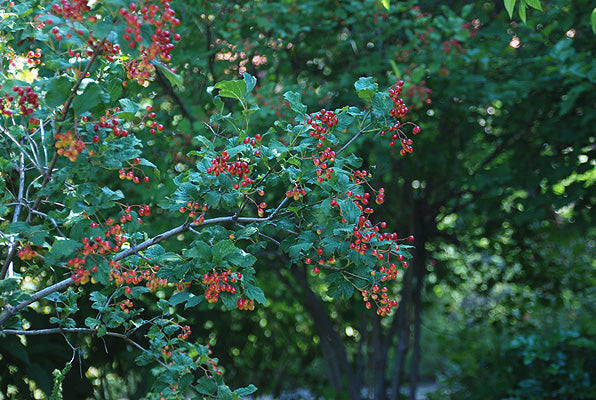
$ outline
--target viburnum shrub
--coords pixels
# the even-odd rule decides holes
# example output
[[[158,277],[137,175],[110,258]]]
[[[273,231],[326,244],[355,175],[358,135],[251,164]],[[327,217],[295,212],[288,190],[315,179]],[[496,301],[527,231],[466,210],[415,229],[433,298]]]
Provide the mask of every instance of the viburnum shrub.
[[[421,129],[407,118],[400,82],[382,91],[371,77],[360,78],[354,85],[362,105],[308,111],[297,92],[284,94],[290,118],[256,133],[250,121],[260,113],[251,94],[258,81],[245,72],[240,79],[221,82],[208,89],[217,110],[194,135],[193,149],[187,153],[191,168],[159,170],[146,149],[156,139],[168,142],[167,113],[155,113],[151,97],[142,95],[159,73],[178,87],[183,79],[168,66],[173,48],[181,38],[175,31],[180,22],[166,0],[88,2],[62,0],[43,7],[28,1],[2,9],[4,26],[11,26],[13,38],[5,44],[12,56],[3,62],[0,106],[2,199],[0,204],[2,259],[0,290],[0,331],[2,335],[63,334],[121,338],[138,350],[137,364],[152,364],[156,380],[145,398],[239,398],[257,390],[253,385],[233,391],[223,382],[222,370],[208,348],[192,338],[192,329],[175,310],[223,305],[225,309],[252,310],[267,303],[254,264],[270,246],[285,252],[291,268],[312,268],[313,278],[325,280],[329,297],[349,298],[359,291],[366,307],[385,317],[397,303],[391,281],[401,278],[413,239],[387,230],[387,222],[375,219],[375,210],[385,202],[385,189],[374,187],[372,169],[364,170],[360,158],[349,151],[351,143],[368,135],[382,142],[390,135],[389,147],[401,142],[401,155],[412,153],[412,139]],[[32,326],[27,317],[31,311],[48,315],[49,326]],[[72,361],[55,374],[54,392],[59,393],[64,376],[70,369]],[[154,217],[171,224],[166,231],[152,232]],[[164,186],[177,188],[159,199],[151,194]],[[85,316],[81,309],[97,311]],[[19,56],[28,62],[14,64]]]

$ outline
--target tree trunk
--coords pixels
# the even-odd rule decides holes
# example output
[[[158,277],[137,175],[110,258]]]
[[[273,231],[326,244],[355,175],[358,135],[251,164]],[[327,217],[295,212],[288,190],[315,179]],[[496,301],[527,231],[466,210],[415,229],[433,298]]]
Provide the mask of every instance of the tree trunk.
[[[398,400],[402,382],[402,378],[405,361],[409,348],[410,330],[410,301],[411,295],[412,273],[411,269],[406,271],[403,282],[402,294],[397,312],[394,321],[397,331],[398,337],[398,341],[391,387],[391,400]],[[393,328],[390,332],[392,337]],[[387,339],[391,340],[391,336]]]
[[[360,388],[352,369],[348,361],[344,343],[342,338],[335,328],[333,322],[330,318],[328,313],[320,299],[311,289],[308,283],[305,269],[292,268],[292,273],[303,290],[304,296],[304,306],[313,319],[314,327],[320,338],[320,343],[329,378],[332,385],[338,392],[347,393],[351,400],[360,400]]]
[[[415,400],[419,375],[420,343],[422,304],[422,293],[424,285],[424,280],[426,273],[425,256],[426,258],[425,243],[422,237],[418,242],[416,249],[416,258],[414,262],[416,281],[413,297],[414,307],[414,337],[413,350],[411,362],[410,387],[410,400]]]

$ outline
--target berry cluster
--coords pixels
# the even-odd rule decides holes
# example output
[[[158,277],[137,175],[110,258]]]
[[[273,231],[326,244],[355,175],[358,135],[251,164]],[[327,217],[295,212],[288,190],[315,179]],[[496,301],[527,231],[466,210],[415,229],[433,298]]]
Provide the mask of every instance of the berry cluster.
[[[27,62],[28,64],[32,64],[39,65],[41,62],[40,58],[41,56],[41,50],[38,49],[37,51],[29,51],[27,54]]]
[[[465,53],[467,50],[463,47],[459,41],[455,39],[451,39],[451,40],[443,42],[441,51],[445,53],[445,54],[449,54],[453,48],[456,56],[456,57],[460,57],[460,53]]]
[[[151,214],[151,207],[148,205],[140,205],[138,206],[126,206],[120,218],[120,222],[124,224],[124,223],[132,221],[132,215],[129,213],[132,211],[132,207],[137,207],[139,208],[138,212],[139,216],[150,216]],[[142,224],[142,219],[138,217],[137,221]],[[109,222],[113,220],[109,219],[107,221],[108,225],[110,225]]]
[[[128,314],[133,306],[133,302],[129,299],[125,299],[120,305],[121,309],[125,312],[124,313]]]
[[[191,329],[189,325],[185,325],[181,327],[181,328],[183,332],[179,334],[178,333],[178,338],[184,340],[188,339],[188,338],[191,333]]]
[[[129,135],[129,131],[125,129],[120,128],[121,119],[120,121],[115,114],[121,111],[120,107],[115,107],[115,108],[106,110],[105,113],[93,127],[94,132],[99,132],[100,129],[104,129],[112,132],[115,137],[126,137]],[[81,118],[83,122],[87,122],[89,117],[85,116]],[[94,143],[96,143],[95,138],[93,139]]]
[[[350,177],[353,182],[357,185],[364,183],[368,181],[368,179],[372,178],[372,174],[366,170],[356,170]]]
[[[208,210],[209,207],[206,205],[202,205],[202,207],[200,203],[189,201],[188,200],[187,207],[180,207],[179,211],[184,214],[188,211],[188,217],[192,219],[195,225],[199,225],[203,223],[204,219],[204,215]]]
[[[26,261],[28,261],[34,258],[38,257],[39,254],[34,250],[32,250],[30,246],[26,246],[18,251],[18,256],[21,260]]]
[[[141,178],[134,173],[139,170],[143,176],[143,182],[149,182],[150,178],[145,173],[142,169],[137,167],[141,161],[139,158],[134,158],[132,163],[128,162],[129,166],[124,168],[119,169],[119,178],[122,180],[127,179],[125,180],[130,180],[137,184],[141,182]]]
[[[427,81],[423,80],[417,85],[413,85],[415,84],[410,85],[406,93],[406,94],[411,100],[416,96],[421,103],[427,104],[431,104],[432,102],[430,95],[432,93],[432,89],[425,87]]]
[[[170,7],[170,3],[165,0],[161,0],[156,4],[149,0],[129,4],[127,8],[121,8],[119,12],[128,26],[122,36],[123,40],[128,43],[128,47],[132,49],[137,48],[142,56],[131,60],[126,64],[128,72],[127,74],[130,79],[136,79],[141,84],[152,77],[155,69],[151,61],[156,60],[167,62],[171,60],[170,53],[175,46],[173,41],[180,41],[180,35],[174,32],[174,27],[180,24],[179,19],[175,18],[175,13]],[[142,27],[145,23],[153,32],[150,38],[152,43],[148,46],[143,45]]]
[[[265,210],[267,206],[267,203],[263,202],[261,202],[258,206],[257,210],[258,214],[259,217],[263,217],[265,213]]]
[[[388,288],[384,287],[380,288],[377,284],[373,284],[370,289],[370,293],[368,290],[363,290],[362,293],[363,299],[366,303],[366,308],[371,309],[372,305],[370,301],[371,299],[376,303],[377,307],[377,314],[381,316],[385,316],[391,313],[393,307],[397,306],[397,301],[389,298],[388,292]]]
[[[294,188],[286,192],[286,197],[291,197],[295,200],[297,201],[298,200],[306,195],[306,190],[296,185]]]
[[[154,291],[160,287],[164,287],[168,285],[168,280],[164,279],[156,278],[154,271],[160,270],[158,266],[153,267],[153,269],[146,269],[142,271],[134,270],[129,270],[119,271],[124,268],[119,263],[112,262],[110,280],[114,282],[116,285],[120,285],[124,284],[129,285],[137,285],[145,281],[145,285],[150,291]],[[128,285],[124,291],[129,294],[133,291]]]
[[[322,109],[321,111],[311,115],[306,121],[313,129],[310,133],[311,136],[319,140],[316,147],[322,147],[323,143],[326,139],[326,135],[333,126],[337,125],[338,121],[338,117],[333,111],[329,111]]]
[[[237,307],[239,310],[252,311],[254,310],[255,306],[254,307],[254,302],[252,299],[244,298],[240,297],[237,301]]]
[[[216,271],[211,274],[207,273],[203,274],[202,284],[206,286],[205,297],[209,303],[213,303],[217,302],[221,292],[227,292],[233,294],[235,294],[237,290],[232,284],[242,277],[240,273],[233,273],[230,269],[221,273]]]
[[[316,260],[309,257],[304,260],[305,264],[309,265],[315,261],[315,265],[313,268],[313,274],[319,274],[320,270],[319,266],[332,265],[336,263],[335,257],[326,257],[324,250],[321,248],[316,248]],[[321,235],[321,229],[317,229],[317,234]]]
[[[232,176],[241,176],[242,179],[240,184],[235,184],[232,186],[236,189],[243,188],[254,183],[254,182],[249,176],[250,168],[247,162],[243,161],[239,161],[228,163],[230,156],[226,151],[223,151],[221,156],[217,156],[211,160],[211,166],[206,169],[207,173],[213,173],[214,176],[218,176],[222,174],[228,173]]]
[[[317,178],[317,182],[322,182],[330,178],[334,171],[329,165],[335,162],[336,152],[327,147],[324,151],[318,154],[313,160],[314,163],[317,168],[316,172]]]
[[[18,99],[17,103],[19,109],[23,116],[31,114],[39,107],[38,96],[30,86],[22,87],[14,85],[11,91],[16,92]],[[12,104],[16,97],[12,95],[5,91],[4,98],[0,98],[0,114],[11,116],[14,112],[10,109]]]
[[[72,131],[68,130],[64,134],[58,133],[54,136],[56,140],[55,145],[58,154],[63,156],[67,158],[72,162],[76,161],[79,154],[84,150],[86,146],[84,142],[76,138]]]
[[[245,144],[249,144],[254,147],[255,146],[260,142],[262,138],[260,134],[256,134],[254,138],[248,137],[248,136],[243,139],[243,143]]]
[[[390,97],[393,103],[394,107],[390,110],[390,114],[392,117],[403,118],[409,111],[408,107],[404,103],[403,99],[400,98],[403,88],[404,82],[400,80],[392,87],[388,91]]]
[[[54,14],[62,17],[65,19],[72,21],[81,21],[85,18],[83,14],[91,10],[90,6],[88,5],[89,1],[87,0],[60,0],[60,2],[52,5],[51,9]]]

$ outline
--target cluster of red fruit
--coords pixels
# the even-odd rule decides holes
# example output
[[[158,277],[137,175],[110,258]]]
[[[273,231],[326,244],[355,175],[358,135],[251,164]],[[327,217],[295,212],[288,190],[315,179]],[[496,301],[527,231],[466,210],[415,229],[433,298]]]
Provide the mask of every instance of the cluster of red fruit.
[[[156,117],[156,113],[154,111],[153,113],[153,108],[150,104],[146,109],[148,113],[147,115],[150,119],[145,122],[145,125],[150,128],[150,133],[155,135],[156,131],[162,132],[165,128],[162,124],[158,124],[156,121],[150,120]]]
[[[129,313],[134,304],[133,303],[130,299],[125,299],[120,305],[121,309],[127,314]]]
[[[306,195],[306,190],[296,185],[294,188],[286,192],[286,197],[291,197],[295,200],[297,201],[298,200]]]
[[[228,163],[230,159],[230,155],[224,150],[220,156],[217,156],[211,160],[211,166],[206,169],[207,173],[213,173],[214,176],[218,176],[222,174],[228,173],[232,176],[241,176],[242,179],[240,184],[235,184],[232,186],[236,189],[243,188],[254,183],[254,182],[249,176],[250,168],[247,162],[243,161],[239,161]]]
[[[156,266],[151,269],[139,270],[127,270],[121,271],[122,267],[119,263],[111,262],[110,281],[114,282],[116,285],[120,285],[124,284],[129,285],[138,285],[145,281],[145,285],[150,291],[154,291],[160,287],[164,287],[168,285],[168,280],[164,279],[156,278],[155,271],[159,270],[159,266]],[[128,285],[124,291],[129,294],[133,291]]]
[[[467,50],[463,47],[459,41],[455,39],[451,39],[451,40],[443,42],[441,51],[445,53],[445,54],[449,54],[453,48],[455,50],[455,54],[458,58],[460,55],[460,53],[465,53]]]
[[[233,273],[230,269],[221,273],[215,271],[211,274],[207,273],[204,274],[202,280],[202,284],[206,286],[205,297],[209,303],[213,303],[217,302],[221,292],[227,292],[235,295],[237,289],[231,284],[235,282],[243,276],[239,273]]]
[[[326,135],[333,126],[337,125],[338,121],[338,116],[332,111],[328,111],[323,109],[318,112],[311,115],[306,121],[313,129],[309,134],[313,137],[319,140],[316,147],[322,147],[323,143],[326,139]]]
[[[143,175],[143,182],[149,182],[150,179],[141,168],[135,167],[140,164],[141,160],[138,158],[134,158],[132,163],[129,162],[129,167],[126,167],[119,169],[119,178],[122,180],[127,179],[125,180],[130,180],[137,184],[141,182],[141,178],[134,173],[139,170]]]
[[[385,316],[391,313],[393,307],[397,306],[397,301],[389,298],[388,289],[387,287],[380,288],[377,284],[373,284],[370,289],[370,293],[368,290],[363,290],[362,293],[363,299],[366,303],[366,308],[371,310],[372,306],[370,300],[375,302],[377,306],[377,314],[381,316]]]
[[[32,64],[39,65],[41,62],[40,57],[41,59],[41,50],[36,50],[38,51],[29,51],[27,54],[27,62],[28,64]]]
[[[195,225],[199,225],[203,223],[204,219],[204,215],[208,210],[209,207],[206,205],[202,205],[202,207],[200,203],[189,201],[188,200],[187,207],[180,207],[179,211],[184,214],[188,211],[188,217],[192,219]]]
[[[120,222],[124,224],[124,223],[132,221],[133,216],[129,213],[132,211],[132,207],[137,207],[139,208],[138,212],[139,216],[150,216],[151,214],[151,207],[148,205],[140,205],[138,206],[126,206],[120,218]],[[142,219],[137,217],[137,221],[140,225],[142,223]],[[108,222],[112,220],[108,219]]]
[[[84,150],[86,146],[84,142],[76,138],[72,131],[68,130],[64,134],[58,133],[54,136],[56,140],[55,145],[58,154],[63,156],[67,158],[72,162],[76,161],[79,154]]]
[[[178,338],[184,340],[188,339],[188,338],[191,333],[191,329],[189,325],[185,325],[181,327],[182,331],[182,333],[178,334]]]
[[[240,297],[237,301],[237,307],[239,310],[252,311],[254,310],[255,306],[254,307],[254,302],[252,299],[244,298]]]
[[[120,119],[114,114],[121,112],[120,106],[115,108],[109,109],[105,111],[105,115],[101,116],[99,120],[94,124],[93,128],[94,132],[99,132],[100,129],[103,129],[111,131],[115,137],[128,137],[129,131],[125,129],[120,128]],[[99,137],[95,136],[92,141],[96,144],[99,140]],[[88,117],[83,115],[82,120],[84,122],[88,122]]]
[[[317,177],[317,181],[319,183],[331,178],[331,174],[335,171],[329,165],[335,162],[336,152],[327,147],[321,152],[313,158],[313,162],[317,168],[316,173]]]
[[[249,144],[254,147],[255,146],[261,141],[262,137],[260,134],[256,134],[254,138],[248,137],[248,136],[243,139],[243,143],[245,144]]]
[[[333,256],[328,258],[326,257],[323,249],[321,248],[316,249],[317,259],[315,260],[309,257],[304,260],[305,264],[310,265],[313,261],[317,264],[313,268],[313,274],[319,274],[320,270],[319,266],[328,265],[332,265],[337,262]],[[321,235],[321,229],[317,229],[317,234]]]
[[[14,85],[11,90],[16,93],[18,97],[18,108],[24,117],[25,116],[31,114],[39,107],[38,96],[30,86],[22,87]],[[15,100],[15,96],[12,95],[5,91],[4,98],[0,98],[0,114],[10,116],[14,113],[11,109],[11,103]]]
[[[399,139],[402,148],[399,153],[403,156],[414,151],[412,147],[413,142],[401,128],[406,125],[413,125],[412,132],[415,135],[421,132],[420,127],[410,122],[403,124],[399,121],[397,121],[387,129],[380,132],[380,136],[391,135],[389,144],[392,148]],[[409,111],[401,96],[403,89],[404,81],[398,81],[395,85],[388,90],[389,95],[393,103],[393,107],[390,111],[390,115],[395,118],[404,118]]]
[[[174,27],[180,24],[179,19],[175,18],[175,12],[170,7],[170,2],[163,0],[153,3],[149,0],[129,4],[127,8],[122,8],[119,13],[125,20],[127,27],[122,37],[128,43],[128,47],[132,49],[138,47],[142,57],[132,59],[127,63],[128,77],[136,80],[141,84],[152,77],[155,68],[151,61],[156,60],[166,62],[171,60],[170,53],[175,46],[173,41],[180,41],[180,35],[174,32]],[[143,45],[142,24],[146,24],[154,31],[150,38],[152,43],[148,46]]]
[[[81,21],[85,18],[83,14],[91,10],[91,7],[88,5],[89,1],[87,0],[61,0],[60,2],[52,5],[51,9],[54,14],[61,16],[66,19],[72,21]]]
[[[366,182],[371,178],[372,178],[372,174],[366,170],[356,170],[350,177],[353,182],[357,185],[359,185]]]
[[[425,87],[427,81],[423,80],[417,85],[412,84],[408,87],[406,94],[411,99],[417,96],[420,101],[426,104],[431,104],[432,102],[430,95],[432,93],[432,89]]]
[[[26,261],[28,261],[34,258],[38,257],[39,254],[34,250],[32,250],[30,246],[26,246],[18,251],[18,256],[21,260]]]

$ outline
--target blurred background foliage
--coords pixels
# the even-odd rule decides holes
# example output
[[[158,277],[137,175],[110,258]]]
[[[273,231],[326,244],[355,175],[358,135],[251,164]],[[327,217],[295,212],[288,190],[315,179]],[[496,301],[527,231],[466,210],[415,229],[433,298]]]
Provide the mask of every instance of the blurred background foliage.
[[[184,89],[172,87],[163,76],[143,91],[144,98],[171,121],[167,136],[149,141],[147,158],[158,160],[162,176],[192,167],[193,132],[205,129],[204,123],[213,110],[207,87],[247,72],[259,78],[251,102],[272,109],[253,120],[252,132],[264,133],[274,121],[290,117],[281,95],[290,89],[301,92],[310,112],[358,102],[352,83],[361,76],[373,76],[382,87],[404,78],[411,108],[410,118],[423,127],[413,154],[404,158],[381,137],[366,139],[357,151],[366,154],[365,165],[376,164],[375,181],[386,189],[386,206],[376,212],[395,231],[416,236],[414,258],[396,290],[401,302],[393,316],[382,320],[364,308],[360,299],[330,301],[324,281],[295,268],[289,269],[283,254],[273,253],[255,265],[269,304],[250,313],[229,312],[206,307],[199,313],[186,315],[195,335],[211,346],[225,368],[226,381],[237,386],[254,382],[262,394],[286,396],[303,387],[316,397],[396,399],[401,395],[413,399],[419,384],[433,383],[431,399],[596,399],[596,334],[594,297],[596,289],[596,96],[596,49],[587,1],[541,1],[543,11],[528,9],[526,23],[510,18],[502,1],[395,1],[387,11],[378,0],[172,1],[183,23],[178,32],[184,37],[172,54],[173,64],[184,81]],[[87,341],[82,370],[67,375],[64,398],[133,399],[151,376],[129,366],[135,357],[114,340],[107,355],[100,340]],[[3,353],[4,361],[27,371],[43,390],[43,361],[52,349],[64,346],[60,337],[28,338],[27,354]],[[164,213],[162,218],[152,218],[149,229],[156,233],[171,227],[173,217]],[[155,204],[174,189],[165,184],[152,187]],[[25,389],[28,382],[11,376],[0,379],[4,388],[9,382]],[[134,191],[125,195],[134,202]]]

